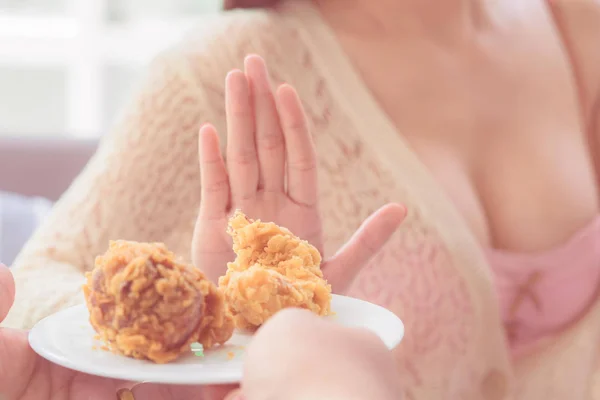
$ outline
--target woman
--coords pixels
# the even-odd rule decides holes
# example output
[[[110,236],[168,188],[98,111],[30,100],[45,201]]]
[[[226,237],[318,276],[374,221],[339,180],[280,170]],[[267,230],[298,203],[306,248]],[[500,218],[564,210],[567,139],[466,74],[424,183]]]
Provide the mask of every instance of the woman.
[[[400,229],[349,287],[347,293],[385,305],[403,318],[408,335],[395,354],[407,399],[599,399],[597,365],[600,307],[597,301],[600,221],[598,214],[598,132],[596,107],[600,85],[600,61],[596,45],[600,39],[600,5],[595,1],[451,0],[433,3],[413,0],[286,0],[273,9],[233,13],[216,20],[210,36],[199,33],[157,60],[146,84],[116,130],[105,139],[97,155],[16,261],[17,302],[7,324],[28,327],[45,315],[80,301],[78,285],[82,275],[110,238],[159,239],[183,255],[190,249],[196,205],[201,201],[195,149],[198,125],[214,121],[217,132],[227,132],[222,80],[231,69],[240,68],[245,54],[263,54],[275,83],[288,82],[297,88],[305,106],[317,153],[320,213],[293,220],[294,213],[282,213],[277,221],[289,222],[306,238],[318,239],[322,225],[324,253],[334,254],[372,211],[391,201],[405,204],[410,213]],[[251,139],[227,144],[228,158],[251,167],[250,173],[232,185],[232,199],[255,199],[255,188],[269,194],[259,177],[281,165],[281,133],[276,124],[260,61],[251,56],[243,73],[229,74],[230,101],[228,126],[258,136],[257,152]],[[195,260],[207,260],[203,249],[211,243],[201,214],[193,243]],[[203,143],[216,150],[215,129],[203,127]],[[210,187],[224,202],[223,184]],[[299,170],[310,170],[312,163],[301,160]],[[217,225],[222,227],[222,210],[218,210]]]

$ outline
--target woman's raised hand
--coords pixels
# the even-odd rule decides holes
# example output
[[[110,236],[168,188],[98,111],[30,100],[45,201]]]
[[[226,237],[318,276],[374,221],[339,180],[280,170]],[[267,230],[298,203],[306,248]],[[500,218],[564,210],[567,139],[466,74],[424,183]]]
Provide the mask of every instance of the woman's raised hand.
[[[222,156],[217,132],[213,126],[205,125],[200,128],[199,151],[201,178],[201,204],[193,241],[193,261],[213,280],[224,274],[227,262],[234,260],[230,239],[226,233],[227,219],[232,211],[239,208],[251,218],[274,222],[287,228],[301,238],[308,241],[323,252],[323,233],[318,201],[317,160],[315,146],[309,131],[307,119],[300,100],[294,88],[287,84],[282,85],[273,93],[266,63],[259,56],[248,56],[245,61],[245,71],[235,70],[227,74],[226,82],[227,144],[225,161]],[[343,292],[366,262],[380,249],[402,222],[406,212],[402,206],[391,204],[380,209],[369,218],[341,251],[322,265],[324,273],[336,292]]]

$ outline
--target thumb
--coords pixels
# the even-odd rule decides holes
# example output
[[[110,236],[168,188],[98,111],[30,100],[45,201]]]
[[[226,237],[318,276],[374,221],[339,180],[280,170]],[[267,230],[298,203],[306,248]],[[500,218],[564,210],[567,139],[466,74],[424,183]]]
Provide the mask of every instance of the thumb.
[[[392,203],[384,206],[368,217],[347,243],[338,252],[334,257],[325,263],[323,270],[325,277],[332,286],[335,293],[344,293],[352,283],[354,279],[364,266],[366,266],[373,256],[377,254],[395,232],[406,217],[406,208],[401,205]]]
[[[5,265],[0,263],[0,322],[2,322],[8,313],[12,306],[14,301],[15,295],[15,283],[11,272]]]

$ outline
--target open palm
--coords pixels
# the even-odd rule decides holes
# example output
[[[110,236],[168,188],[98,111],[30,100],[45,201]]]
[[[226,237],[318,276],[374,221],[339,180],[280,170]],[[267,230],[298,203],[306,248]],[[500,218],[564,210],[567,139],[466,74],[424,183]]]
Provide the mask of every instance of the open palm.
[[[227,168],[221,156],[217,134],[213,126],[205,125],[200,130],[200,147],[202,199],[200,213],[195,232],[193,254],[195,263],[214,280],[224,273],[227,262],[232,261],[234,257],[231,247],[231,240],[225,232],[228,217],[237,207],[252,218],[275,222],[286,227],[321,250],[323,243],[317,198],[316,159],[313,142],[308,132],[304,112],[294,89],[287,85],[281,86],[275,96],[271,90],[271,85],[265,64],[260,57],[252,56],[246,59],[246,73],[236,70],[229,73],[226,80],[227,144],[226,156]]]
[[[239,208],[251,218],[276,223],[285,227],[323,252],[323,233],[318,201],[317,162],[315,148],[300,100],[294,88],[286,84],[282,85],[273,93],[267,68],[263,60],[257,56],[248,56],[245,62],[245,72],[235,70],[229,73],[226,80],[227,143],[225,163],[221,155],[218,134],[213,126],[205,125],[200,129],[199,152],[202,191],[200,211],[194,234],[192,255],[194,263],[215,281],[225,272],[226,264],[234,259],[230,238],[226,233],[227,220],[232,211]],[[361,267],[380,249],[404,218],[404,209],[397,205],[387,205],[370,217],[345,247],[332,259],[323,264],[324,273],[336,292],[343,292]]]

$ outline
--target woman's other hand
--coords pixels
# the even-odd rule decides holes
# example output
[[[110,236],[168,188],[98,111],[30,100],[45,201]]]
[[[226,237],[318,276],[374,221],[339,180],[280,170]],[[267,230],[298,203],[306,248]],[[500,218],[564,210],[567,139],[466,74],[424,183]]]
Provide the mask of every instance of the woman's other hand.
[[[287,309],[277,314],[260,329],[247,349],[244,376],[241,389],[231,394],[227,399],[262,400],[275,399],[300,400],[308,399],[315,400],[398,400],[402,398],[402,392],[394,359],[391,353],[379,338],[369,331],[358,329],[351,329],[322,319],[307,311],[296,309]]]
[[[308,241],[323,254],[323,232],[318,200],[317,163],[315,147],[309,131],[306,116],[295,89],[285,83],[273,93],[267,67],[259,56],[248,56],[245,61],[245,72],[237,70],[230,72],[226,79],[227,142],[225,163],[221,154],[217,131],[210,125],[205,125],[200,129],[199,152],[201,175],[201,206],[193,238],[192,254],[195,265],[204,270],[214,282],[225,273],[227,263],[234,260],[230,237],[226,234],[227,219],[232,211],[239,208],[251,218],[274,222],[287,228],[301,238]],[[357,273],[384,244],[401,223],[405,215],[404,207],[397,205],[387,205],[372,215],[342,250],[322,266],[325,275],[336,293],[344,292]]]

